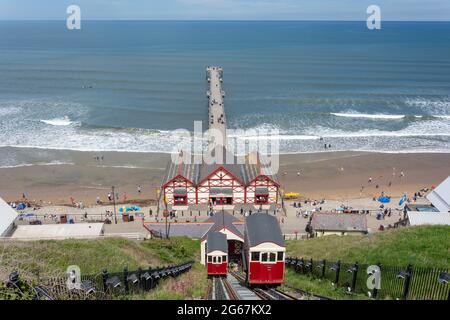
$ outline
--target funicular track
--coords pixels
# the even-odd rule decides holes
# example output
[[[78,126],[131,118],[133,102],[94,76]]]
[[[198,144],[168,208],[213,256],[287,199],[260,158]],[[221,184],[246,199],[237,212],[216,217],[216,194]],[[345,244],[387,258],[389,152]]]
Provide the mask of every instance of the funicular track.
[[[220,277],[214,277],[210,280],[209,299],[214,300],[239,300],[239,297],[231,285],[226,278]]]
[[[302,300],[306,299],[319,300],[328,300],[328,298],[324,297],[317,296],[313,294],[303,290],[291,288],[288,289],[293,292],[292,294],[273,288],[248,288],[254,292],[261,300]],[[230,272],[230,274],[238,280],[241,284],[246,286],[245,275],[239,272]]]

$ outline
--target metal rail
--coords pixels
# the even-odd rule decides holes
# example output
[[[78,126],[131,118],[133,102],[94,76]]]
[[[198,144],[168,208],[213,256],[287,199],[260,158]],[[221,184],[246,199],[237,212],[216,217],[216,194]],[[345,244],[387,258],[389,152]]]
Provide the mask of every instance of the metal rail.
[[[249,289],[253,291],[257,296],[264,300],[304,300],[308,299],[317,300],[333,300],[330,298],[321,296],[313,294],[304,290],[299,289],[285,286],[287,288],[295,294],[295,295],[282,291],[278,289],[271,288],[267,289],[259,288]],[[240,283],[248,287],[246,284],[245,276],[241,273],[237,272],[230,272],[230,274],[236,278]]]
[[[210,284],[208,290],[208,298],[212,300],[239,300],[239,297],[231,285],[228,281],[228,280],[222,277],[214,277],[210,282]]]
[[[276,289],[268,289],[256,288],[252,290],[262,299],[265,300],[296,300],[298,299],[290,295]]]

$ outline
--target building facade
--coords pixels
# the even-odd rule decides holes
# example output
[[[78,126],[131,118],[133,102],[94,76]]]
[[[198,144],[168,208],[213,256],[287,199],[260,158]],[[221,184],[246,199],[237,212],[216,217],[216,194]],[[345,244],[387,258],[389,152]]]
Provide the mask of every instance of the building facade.
[[[225,207],[230,210],[237,205],[253,205],[257,207],[262,206],[277,204],[279,199],[279,184],[277,181],[277,177],[268,170],[267,166],[263,165],[260,156],[257,154],[258,160],[254,165],[248,158],[243,163],[235,162],[232,164],[207,164],[203,163],[199,165],[182,163],[169,166],[167,175],[162,186],[162,192],[164,199],[164,203],[174,209],[178,207],[194,206]]]

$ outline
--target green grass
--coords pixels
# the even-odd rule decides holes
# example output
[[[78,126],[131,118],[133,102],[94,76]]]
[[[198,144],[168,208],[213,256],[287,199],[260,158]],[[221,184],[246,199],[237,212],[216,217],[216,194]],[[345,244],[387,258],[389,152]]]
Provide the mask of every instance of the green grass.
[[[18,271],[26,280],[35,281],[40,278],[59,276],[65,277],[68,265],[76,265],[80,267],[82,274],[89,275],[98,275],[105,267],[111,272],[122,271],[125,266],[131,271],[139,267],[146,268],[186,262],[190,260],[199,261],[200,251],[200,242],[186,237],[159,240],[134,241],[121,238],[108,238],[96,240],[75,240],[23,242],[0,242],[0,281],[5,281],[11,271]],[[203,265],[195,264],[192,270],[175,279],[170,279],[162,283],[150,293],[142,296],[137,296],[132,298],[185,299],[201,298],[206,290],[207,280]]]
[[[330,281],[326,280],[317,279],[304,275],[300,275],[296,273],[291,269],[287,267],[285,274],[285,285],[281,289],[289,292],[293,288],[297,288],[314,294],[319,295],[333,299],[348,300],[352,300],[367,299],[367,297],[361,294],[353,294],[351,295],[346,293],[344,287],[337,288],[332,285]]]
[[[335,261],[340,258],[343,262],[353,263],[357,261],[361,263],[373,264],[380,263],[387,266],[405,266],[410,263],[417,267],[431,267],[450,268],[450,226],[423,226],[390,230],[365,236],[328,236],[306,240],[296,241],[287,241],[287,255],[291,256],[318,259],[326,259],[329,261]]]
[[[344,263],[376,264],[380,263],[385,266],[389,266],[405,268],[410,263],[417,267],[450,269],[450,226],[422,226],[390,230],[365,236],[327,236],[305,240],[293,241],[287,241],[287,256],[298,257],[316,260],[326,259],[328,263],[340,260]],[[368,299],[362,294],[348,295],[343,287],[334,288],[329,279],[320,280],[307,275],[295,273],[290,267],[286,269],[286,286],[302,289],[315,294],[337,299]],[[421,275],[415,275],[415,281]],[[383,298],[390,299],[385,294]]]

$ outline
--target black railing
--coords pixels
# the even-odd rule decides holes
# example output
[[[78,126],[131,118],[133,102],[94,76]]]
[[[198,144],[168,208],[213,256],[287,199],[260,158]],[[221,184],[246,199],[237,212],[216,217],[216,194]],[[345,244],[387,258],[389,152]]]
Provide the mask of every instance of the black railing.
[[[40,278],[35,281],[28,281],[19,276],[17,272],[11,273],[8,281],[4,284],[3,289],[0,283],[0,295],[5,299],[24,299],[47,300],[84,299],[114,299],[135,294],[143,294],[153,289],[163,280],[172,277],[177,277],[191,269],[194,262],[190,261],[182,264],[162,267],[144,269],[140,268],[134,271],[130,271],[126,268],[121,272],[114,272],[112,273],[105,269],[100,273],[95,275],[82,275],[78,280],[76,276]]]
[[[384,266],[380,264],[375,265],[361,264],[357,262],[353,263],[344,263],[340,261],[330,261],[288,257],[285,262],[287,267],[293,269],[296,273],[318,279],[322,279],[329,280],[331,284],[338,288],[344,288],[348,294],[363,294],[375,299],[431,300],[450,300],[450,287],[448,283],[449,273],[448,269],[414,267],[410,265],[403,267]],[[380,271],[380,275],[375,275],[378,269]],[[369,289],[368,281],[373,284]],[[378,287],[375,279],[379,279]]]

